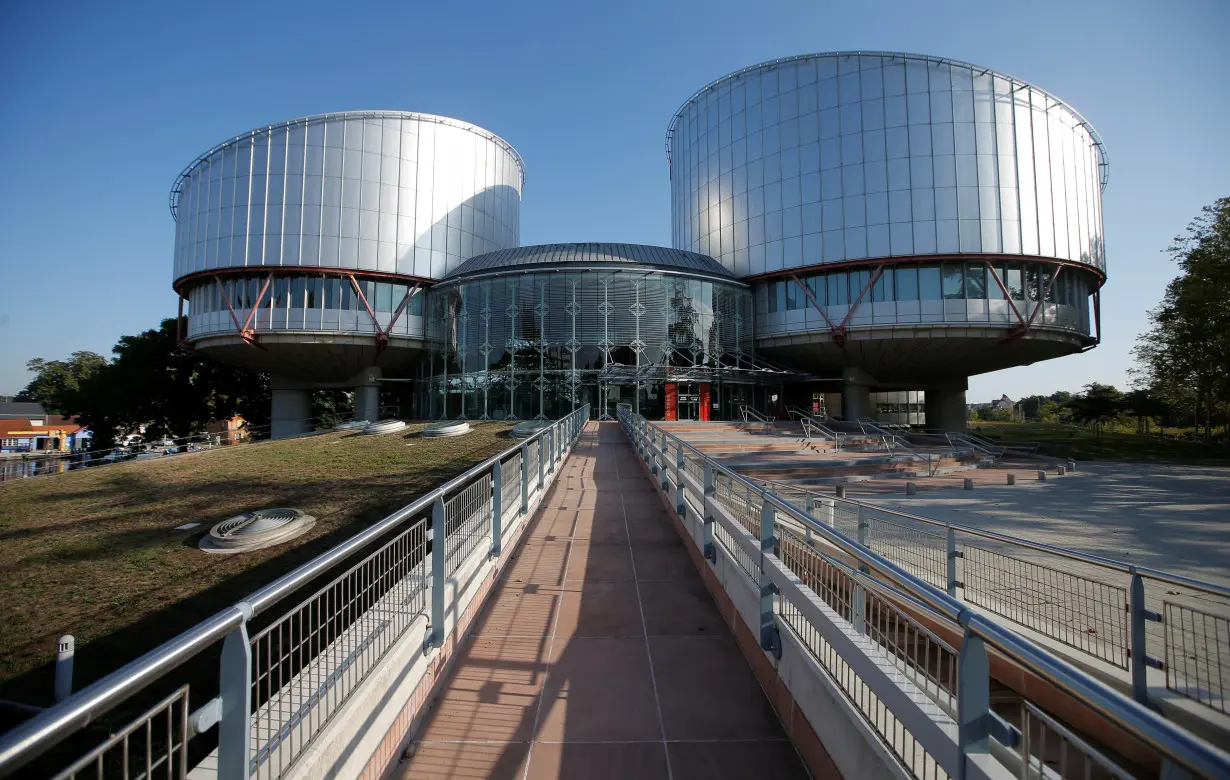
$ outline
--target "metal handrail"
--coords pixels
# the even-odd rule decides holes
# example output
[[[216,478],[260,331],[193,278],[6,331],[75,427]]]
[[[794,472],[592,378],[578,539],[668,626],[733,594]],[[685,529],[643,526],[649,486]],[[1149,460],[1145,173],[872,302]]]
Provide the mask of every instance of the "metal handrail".
[[[256,591],[245,599],[205,620],[0,736],[0,777],[7,777],[69,736],[237,630],[257,615],[316,579],[321,574],[345,560],[400,523],[429,509],[437,500],[465,485],[477,475],[535,442],[557,441],[553,437],[565,421],[571,421],[575,436],[588,416],[588,404],[579,410],[507,448],[407,505],[360,533]]]
[[[813,430],[817,431],[833,441],[835,450],[840,451],[840,439],[837,433],[822,422],[820,418],[814,416],[799,407],[791,406],[786,409],[791,417],[799,420],[803,427],[806,438],[811,439]]]
[[[875,552],[813,518],[753,481],[714,460],[679,437],[641,418],[639,424],[694,454],[710,467],[758,494],[764,503],[803,525],[858,561],[891,577],[913,597],[941,617],[963,628],[968,636],[980,637],[1015,663],[1083,703],[1099,715],[1112,722],[1159,753],[1206,777],[1230,777],[1230,755],[1198,738],[1055,655],[975,611],[960,601]]]
[[[930,453],[922,453],[902,442],[902,436],[882,428],[873,419],[860,417],[857,421],[865,435],[869,429],[872,434],[880,436],[889,455],[895,455],[894,448],[901,451],[907,456],[919,460],[924,460],[927,464],[928,476],[934,476],[934,470]]]
[[[747,423],[753,420],[767,424],[771,424],[776,421],[776,417],[766,415],[758,411],[748,404],[740,404],[740,410],[744,418],[744,422]]]

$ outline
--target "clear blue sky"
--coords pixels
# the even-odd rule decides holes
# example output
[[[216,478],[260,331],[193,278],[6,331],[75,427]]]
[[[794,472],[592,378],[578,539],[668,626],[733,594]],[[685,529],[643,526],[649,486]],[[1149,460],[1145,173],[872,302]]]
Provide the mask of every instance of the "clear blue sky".
[[[526,158],[528,174],[522,209],[522,242],[621,241],[670,245],[669,182],[662,145],[666,124],[680,103],[707,82],[748,64],[805,52],[864,49],[922,52],[981,64],[1032,82],[1069,101],[1099,129],[1109,149],[1112,170],[1104,204],[1109,280],[1103,297],[1104,343],[1089,353],[970,379],[970,401],[1070,388],[1095,380],[1126,385],[1132,343],[1175,270],[1161,252],[1201,206],[1230,193],[1230,46],[1230,4],[1223,0],[947,0],[623,2],[619,3],[451,2],[193,4],[189,3],[0,3],[0,300],[0,394],[16,392],[29,380],[23,364],[31,357],[59,358],[81,348],[107,354],[118,336],[149,328],[176,311],[170,285],[174,225],[167,209],[167,192],[178,170],[218,141],[262,124],[318,112],[374,108],[425,111],[469,120],[508,139]]]

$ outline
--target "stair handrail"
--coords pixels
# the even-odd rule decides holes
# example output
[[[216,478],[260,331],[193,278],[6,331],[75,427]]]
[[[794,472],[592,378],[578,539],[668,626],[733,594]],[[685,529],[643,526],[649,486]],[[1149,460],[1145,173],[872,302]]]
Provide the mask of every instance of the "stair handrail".
[[[748,404],[742,402],[739,407],[745,423],[751,423],[753,420],[770,425],[776,421],[776,417],[763,414]]]
[[[893,450],[898,450],[903,456],[925,461],[927,465],[928,476],[934,476],[936,466],[932,465],[932,458],[930,453],[922,453],[902,442],[902,437],[881,427],[876,421],[870,418],[860,417],[857,422],[865,435],[875,435],[880,437],[890,456],[895,457],[899,454]]]
[[[840,451],[840,439],[838,433],[823,423],[821,419],[798,407],[791,406],[786,409],[792,418],[797,418],[803,426],[805,438],[809,440],[813,437],[813,432],[819,432],[824,437],[832,440],[835,451]]]

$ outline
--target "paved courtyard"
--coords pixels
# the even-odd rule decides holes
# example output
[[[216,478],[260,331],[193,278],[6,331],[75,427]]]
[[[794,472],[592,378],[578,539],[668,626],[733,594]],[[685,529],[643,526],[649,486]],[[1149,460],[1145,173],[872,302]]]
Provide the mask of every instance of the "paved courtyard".
[[[867,497],[877,503],[940,520],[958,522],[1050,544],[1230,585],[1230,467],[1117,463],[1080,463],[1078,472],[1038,483],[1031,472],[1019,471],[1016,486],[978,484],[975,490],[949,489],[926,491],[914,496],[895,494]]]

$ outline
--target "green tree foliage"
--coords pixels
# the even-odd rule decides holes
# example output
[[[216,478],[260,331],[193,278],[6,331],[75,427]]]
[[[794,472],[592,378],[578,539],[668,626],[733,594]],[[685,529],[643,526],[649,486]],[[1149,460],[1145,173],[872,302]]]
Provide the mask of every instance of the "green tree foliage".
[[[107,364],[106,358],[90,351],[76,351],[66,360],[46,360],[38,357],[27,362],[27,370],[35,374],[34,379],[15,397],[15,401],[40,403],[48,414],[68,415],[65,400],[68,395],[78,390],[81,383]]]
[[[1210,438],[1213,420],[1230,420],[1230,198],[1223,198],[1205,208],[1167,251],[1180,268],[1180,275],[1168,284],[1160,305],[1150,313],[1151,329],[1139,337],[1134,352],[1139,367],[1135,376],[1137,384],[1168,404],[1190,408],[1197,425],[1203,424],[1205,439]],[[1230,448],[1230,435],[1225,442]]]
[[[1094,425],[1100,438],[1102,426],[1121,418],[1125,411],[1124,395],[1112,385],[1105,385],[1098,383],[1092,383],[1085,386],[1083,392],[1069,400],[1066,404],[1075,422]]]
[[[268,424],[269,410],[268,380],[264,375],[225,365],[187,349],[176,341],[176,323],[173,318],[162,321],[160,328],[121,338],[113,349],[115,357],[85,378],[76,389],[64,395],[66,413],[77,415],[81,424],[88,425],[94,433],[96,446],[109,447],[117,436],[145,426],[145,439],[168,437],[177,438],[200,432],[209,421],[241,414],[251,426]]]

